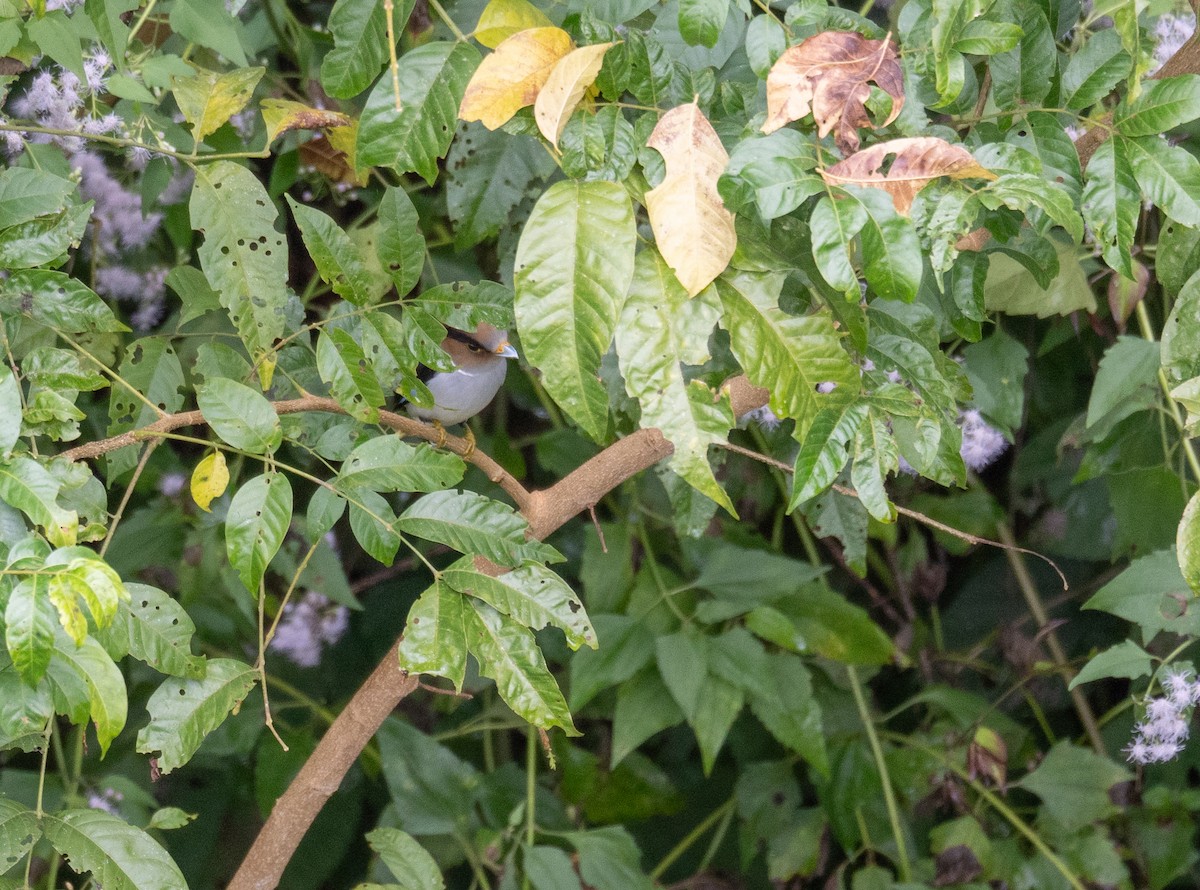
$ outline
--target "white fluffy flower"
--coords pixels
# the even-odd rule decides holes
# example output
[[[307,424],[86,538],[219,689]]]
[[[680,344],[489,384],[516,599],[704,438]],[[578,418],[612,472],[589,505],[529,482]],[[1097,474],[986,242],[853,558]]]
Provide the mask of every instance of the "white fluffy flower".
[[[319,663],[323,648],[336,642],[344,635],[349,623],[348,609],[331,601],[322,594],[315,591],[307,591],[299,599],[287,604],[269,647],[302,667],[313,667]]]
[[[980,471],[997,459],[1008,448],[1008,442],[1001,433],[985,421],[979,412],[973,408],[961,412],[959,420],[962,434],[962,442],[960,450],[961,457],[968,468],[974,471]]]

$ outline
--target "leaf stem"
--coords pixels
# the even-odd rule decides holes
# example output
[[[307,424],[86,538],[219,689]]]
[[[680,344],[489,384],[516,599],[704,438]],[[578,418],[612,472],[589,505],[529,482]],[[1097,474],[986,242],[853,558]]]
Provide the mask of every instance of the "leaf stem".
[[[730,797],[726,802],[713,811],[698,824],[667,853],[649,874],[650,880],[657,882],[670,866],[706,833],[721,820],[731,816],[736,802],[735,797]]]
[[[467,38],[437,0],[429,0],[429,5],[436,13],[442,21],[452,33],[457,41],[461,43],[467,42]]]
[[[897,848],[898,863],[902,880],[906,882],[911,880],[912,875],[905,838],[893,789],[883,753],[855,665],[845,665],[855,701],[879,774],[889,821]]]

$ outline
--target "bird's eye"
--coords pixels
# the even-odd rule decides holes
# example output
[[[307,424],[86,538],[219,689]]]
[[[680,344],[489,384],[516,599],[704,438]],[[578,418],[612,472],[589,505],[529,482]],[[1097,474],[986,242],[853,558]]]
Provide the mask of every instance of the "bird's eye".
[[[476,353],[483,352],[483,348],[479,345],[474,343],[468,344],[469,350]]]

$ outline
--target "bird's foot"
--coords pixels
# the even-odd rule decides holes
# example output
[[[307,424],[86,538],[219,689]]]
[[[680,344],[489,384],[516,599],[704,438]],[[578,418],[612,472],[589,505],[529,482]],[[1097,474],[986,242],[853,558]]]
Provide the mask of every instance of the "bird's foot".
[[[437,440],[433,443],[435,448],[441,449],[445,446],[447,438],[447,433],[442,423],[438,420],[434,419],[431,423],[437,432]]]
[[[469,459],[476,449],[476,440],[473,431],[469,425],[464,425],[465,432],[464,435],[467,445],[465,451],[460,455],[464,459]]]

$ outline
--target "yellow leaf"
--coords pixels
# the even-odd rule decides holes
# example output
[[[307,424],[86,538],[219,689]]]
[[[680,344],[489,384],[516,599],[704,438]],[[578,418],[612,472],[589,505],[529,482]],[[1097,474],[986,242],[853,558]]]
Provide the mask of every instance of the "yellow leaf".
[[[902,70],[892,40],[870,40],[855,32],[830,31],[817,34],[786,50],[771,68],[767,78],[767,119],[762,128],[763,133],[769,133],[812,112],[820,136],[824,137],[836,128],[835,141],[841,151],[848,154],[857,150],[860,145],[857,128],[872,125],[865,108],[872,81],[892,97],[892,113],[880,126],[890,124],[899,114],[905,102]]]
[[[734,217],[724,206],[717,192],[717,182],[729,159],[715,131],[694,102],[672,109],[661,118],[646,144],[663,154],[667,174],[660,185],[646,193],[645,201],[650,221],[660,252],[690,296],[698,295],[728,265],[736,246]]]
[[[491,0],[482,12],[473,35],[478,42],[487,47],[494,49],[507,38],[521,31],[533,28],[552,27],[554,23],[526,0]]]
[[[263,67],[236,69],[224,74],[200,68],[192,77],[172,77],[172,89],[177,103],[185,119],[192,127],[194,139],[198,142],[217,130],[248,103],[258,82],[266,71]]]
[[[282,133],[292,130],[301,129],[313,130],[348,126],[353,120],[347,115],[336,111],[313,108],[302,103],[289,100],[268,98],[261,101],[261,111],[267,127],[267,143],[269,144]]]
[[[195,468],[191,479],[190,488],[193,499],[200,508],[206,512],[210,512],[210,505],[213,500],[223,494],[229,482],[229,474],[223,454],[217,450],[200,461]]]
[[[963,146],[951,144],[937,137],[897,138],[862,150],[820,172],[826,182],[836,185],[852,185],[877,188],[890,193],[898,213],[907,214],[917,193],[933,180],[943,176],[953,179],[975,178],[996,179],[996,174],[982,167]],[[890,158],[886,172],[880,172]]]
[[[506,122],[521,108],[532,104],[558,61],[573,49],[570,36],[563,30],[552,26],[523,30],[504,40],[477,68],[468,85],[459,110],[459,117],[465,121],[480,121],[487,129],[495,130]]]
[[[539,129],[543,136],[555,146],[568,120],[583,98],[586,91],[596,79],[602,66],[604,55],[614,44],[607,43],[578,48],[565,56],[556,64],[536,98],[535,107],[535,116]]]

